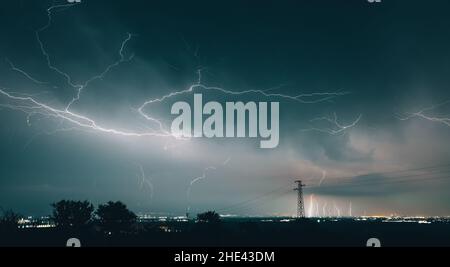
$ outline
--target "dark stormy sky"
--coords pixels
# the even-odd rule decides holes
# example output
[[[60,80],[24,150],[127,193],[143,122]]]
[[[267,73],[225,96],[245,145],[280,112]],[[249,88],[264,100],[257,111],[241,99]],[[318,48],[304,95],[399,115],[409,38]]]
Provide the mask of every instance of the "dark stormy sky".
[[[111,200],[122,200],[135,212],[183,215],[189,206],[192,213],[214,208],[225,214],[250,215],[295,215],[296,195],[292,189],[294,180],[301,179],[306,183],[305,196],[307,214],[313,216],[398,214],[403,215],[450,215],[450,121],[450,89],[450,2],[446,0],[423,1],[389,0],[371,4],[364,0],[260,1],[127,1],[85,0],[71,7],[64,1],[1,0],[0,12],[0,206],[26,214],[44,215],[50,212],[50,203],[63,199],[87,199],[96,204]],[[63,110],[77,94],[76,85],[91,80],[68,111],[94,121],[97,126],[122,132],[145,132],[155,128],[155,123],[144,119],[137,110],[146,100],[159,98],[172,92],[185,90],[198,81],[198,70],[201,70],[201,83],[232,91],[263,90],[268,93],[295,96],[301,94],[338,92],[334,97],[325,100],[319,95],[302,99],[313,103],[302,103],[285,98],[254,93],[231,95],[219,91],[193,90],[209,101],[280,101],[280,145],[274,149],[259,149],[259,139],[240,138],[176,140],[170,137],[127,136],[78,125],[66,117],[56,116],[49,109]],[[170,129],[172,104],[177,101],[192,101],[194,95],[190,91],[147,106],[144,113],[158,118],[166,129]],[[47,9],[51,7],[51,21],[48,25]]]

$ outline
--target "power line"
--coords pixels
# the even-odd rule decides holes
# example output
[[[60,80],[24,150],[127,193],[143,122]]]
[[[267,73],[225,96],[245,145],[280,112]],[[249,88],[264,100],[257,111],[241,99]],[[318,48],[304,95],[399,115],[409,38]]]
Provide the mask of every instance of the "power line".
[[[252,202],[258,201],[265,198],[269,197],[272,194],[274,194],[281,191],[282,190],[286,189],[288,186],[289,188],[292,186],[292,183],[289,183],[289,185],[285,185],[278,188],[274,190],[258,195],[256,197],[240,202],[234,204],[217,210],[218,211],[226,211],[231,210],[236,207],[243,206],[244,206]],[[283,193],[289,192],[286,190],[281,193],[285,194]],[[289,190],[290,191],[292,189],[289,189]]]
[[[236,212],[240,212],[249,210],[253,210],[256,208],[268,203],[269,201],[271,202],[280,198],[285,197],[290,193],[292,192],[292,188],[287,190],[283,191],[266,197],[265,199],[261,199],[257,201],[245,204],[246,205],[237,206],[233,208],[226,210],[228,212],[234,211]]]
[[[420,171],[424,170],[431,169],[450,167],[450,165],[438,165],[438,166],[410,169],[396,171],[388,172],[383,172],[373,173],[361,175],[336,178],[330,178],[327,180],[334,180],[334,184],[328,182],[328,185],[310,185],[306,186],[307,188],[328,187],[342,185],[359,183],[366,182],[371,182],[371,180],[377,180],[381,178],[386,178],[395,179],[409,177],[413,177],[425,175],[435,173],[446,173],[450,172],[450,169],[446,170],[438,170],[426,173],[414,174],[409,174],[398,176],[387,176],[391,174]],[[340,180],[344,179],[343,183],[335,180]]]
[[[432,173],[424,174],[420,175],[417,179],[407,179],[388,181],[390,180],[376,181],[369,181],[361,183],[349,183],[343,184],[327,185],[319,187],[309,187],[313,189],[330,188],[338,188],[336,189],[343,187],[347,188],[352,187],[358,187],[372,185],[389,185],[401,183],[402,183],[425,182],[445,179],[449,179],[450,177],[448,174],[444,174],[449,172],[448,170],[447,172],[443,172],[436,176],[429,177]]]

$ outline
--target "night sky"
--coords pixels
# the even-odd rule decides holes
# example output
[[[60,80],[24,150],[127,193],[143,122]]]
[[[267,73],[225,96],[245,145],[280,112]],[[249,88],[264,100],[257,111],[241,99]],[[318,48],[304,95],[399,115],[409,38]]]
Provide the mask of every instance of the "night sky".
[[[82,0],[81,4],[69,5],[64,1],[1,0],[0,13],[0,208],[9,208],[26,215],[44,215],[50,212],[50,203],[64,199],[89,200],[96,204],[112,200],[121,200],[137,213],[183,215],[188,208],[193,213],[213,209],[225,214],[248,215],[294,215],[296,211],[296,195],[293,180],[302,179],[307,186],[305,190],[306,213],[311,216],[355,215],[450,215],[450,101],[450,51],[450,2],[446,0],[422,1],[384,0],[380,3],[369,3],[365,0],[255,1],[140,1]],[[200,72],[202,85],[219,87],[234,92],[256,90],[245,94],[228,94],[215,90],[198,89],[145,106],[144,112],[158,119],[167,130],[175,117],[170,112],[172,104],[178,101],[192,102],[194,92],[203,94],[204,101],[280,102],[280,144],[274,149],[259,149],[259,138],[197,138],[186,140],[153,136],[126,136],[79,125],[67,119],[51,116],[49,109],[37,108],[30,99],[54,109],[64,110],[77,94],[76,86],[92,79],[69,111],[95,121],[97,126],[122,132],[148,132],[158,126],[146,119],[137,110],[146,101],[187,89],[198,82]],[[303,98],[304,103],[276,95],[290,96],[326,92]],[[47,9],[51,7],[51,22],[48,26]]]

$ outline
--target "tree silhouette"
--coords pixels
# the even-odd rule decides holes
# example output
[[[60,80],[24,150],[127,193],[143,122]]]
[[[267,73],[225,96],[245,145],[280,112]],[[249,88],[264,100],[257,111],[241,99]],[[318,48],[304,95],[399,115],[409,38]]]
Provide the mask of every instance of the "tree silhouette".
[[[216,223],[220,222],[220,215],[214,211],[206,211],[208,212],[200,213],[197,216],[197,221],[202,222],[212,223]]]
[[[105,232],[109,234],[126,233],[131,231],[136,221],[137,217],[134,213],[127,208],[126,205],[119,201],[115,202],[110,201],[107,203],[99,206],[96,212],[98,219],[100,225]]]
[[[90,202],[86,201],[78,201],[62,200],[58,202],[50,205],[54,208],[53,209],[52,217],[57,227],[65,229],[77,229],[82,228],[88,226],[92,222],[94,207]]]
[[[7,211],[3,211],[3,213],[1,217],[0,218],[0,230],[3,231],[7,232],[16,231],[18,228],[18,222],[21,216],[11,210],[5,210]]]

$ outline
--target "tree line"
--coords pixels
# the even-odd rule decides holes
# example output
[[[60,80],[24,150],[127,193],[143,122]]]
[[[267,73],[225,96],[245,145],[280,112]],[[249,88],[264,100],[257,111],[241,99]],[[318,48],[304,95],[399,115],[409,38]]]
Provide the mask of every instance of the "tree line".
[[[63,200],[51,204],[52,212],[49,219],[54,223],[56,228],[65,231],[85,231],[89,229],[94,229],[102,232],[108,235],[132,233],[136,229],[137,217],[135,213],[128,209],[126,205],[119,201],[114,202],[110,201],[104,204],[99,204],[96,210],[93,204],[88,201]],[[11,210],[3,210],[0,220],[0,232],[5,232],[10,233],[17,230],[19,221],[23,217],[19,214]],[[220,215],[214,211],[208,211],[203,213],[199,213],[196,218],[196,222],[203,223],[210,223],[215,224],[220,222]]]
[[[63,200],[51,204],[52,212],[50,218],[57,228],[63,230],[85,230],[94,227],[103,232],[110,235],[114,234],[129,233],[133,231],[137,218],[136,214],[129,210],[125,204],[119,201],[114,202],[110,201],[104,204],[101,204],[95,209],[93,204],[88,201]],[[22,216],[11,210],[5,210],[0,218],[0,230],[11,232],[17,230],[19,221]]]

